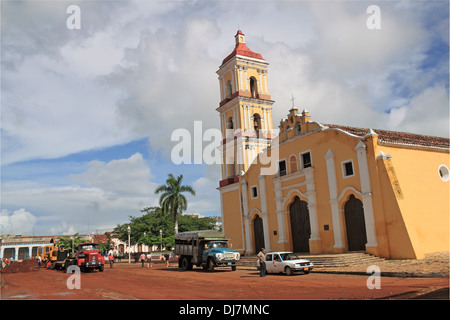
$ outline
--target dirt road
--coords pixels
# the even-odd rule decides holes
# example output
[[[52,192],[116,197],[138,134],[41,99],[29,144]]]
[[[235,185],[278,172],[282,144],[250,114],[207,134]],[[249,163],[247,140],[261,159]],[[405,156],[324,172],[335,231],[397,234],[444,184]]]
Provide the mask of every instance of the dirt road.
[[[44,270],[22,273],[2,274],[1,299],[14,300],[18,299],[49,300],[67,299],[71,300],[86,299],[90,300],[117,299],[200,300],[278,300],[317,299],[362,299],[407,298],[438,289],[449,287],[449,278],[402,278],[380,277],[380,289],[368,289],[367,282],[369,275],[365,276],[312,273],[308,275],[299,274],[290,277],[283,275],[271,275],[261,278],[256,270],[218,270],[214,272],[208,272],[198,269],[184,272],[174,266],[167,269],[162,263],[149,268],[142,268],[140,264],[117,263],[112,270],[106,265],[104,272],[81,273],[79,280],[80,289],[68,289],[67,280],[73,280],[75,276],[54,270]],[[75,286],[75,281],[70,281],[71,286]]]

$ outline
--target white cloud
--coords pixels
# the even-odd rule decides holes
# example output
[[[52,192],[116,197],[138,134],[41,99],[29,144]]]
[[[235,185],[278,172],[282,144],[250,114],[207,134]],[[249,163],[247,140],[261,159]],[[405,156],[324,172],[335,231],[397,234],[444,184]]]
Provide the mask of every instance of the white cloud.
[[[33,220],[37,230],[47,234],[51,230],[54,234],[69,233],[74,230],[81,233],[91,232],[99,229],[103,231],[110,230],[118,224],[126,222],[129,215],[135,216],[140,214],[139,210],[145,207],[157,204],[157,197],[153,194],[157,184],[150,182],[151,177],[150,170],[141,154],[137,153],[126,159],[120,159],[107,162],[93,161],[88,164],[88,168],[85,172],[70,176],[70,179],[78,184],[63,186],[51,186],[28,182],[5,182],[2,189],[3,206],[12,207],[20,205],[30,208],[37,216],[37,221]]]
[[[127,195],[140,196],[146,196],[156,187],[150,182],[151,176],[150,170],[145,161],[140,153],[136,153],[127,159],[123,159],[113,160],[107,163],[95,160],[88,163],[88,168],[84,173],[71,175],[70,179],[83,185],[90,188],[94,188],[102,190],[106,193],[110,193],[114,195],[123,197]]]
[[[10,234],[33,235],[37,219],[32,213],[28,211],[23,208],[10,212],[9,210],[3,209],[1,210],[0,221],[0,233],[5,234]]]

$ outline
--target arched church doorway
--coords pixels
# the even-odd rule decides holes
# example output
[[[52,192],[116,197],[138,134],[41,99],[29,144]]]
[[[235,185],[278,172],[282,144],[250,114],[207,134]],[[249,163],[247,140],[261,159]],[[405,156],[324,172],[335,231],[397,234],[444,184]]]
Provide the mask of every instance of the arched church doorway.
[[[295,197],[294,202],[289,206],[292,239],[293,249],[294,252],[309,252],[309,241],[311,234],[311,228],[310,223],[309,212],[308,207],[306,202],[299,199],[299,197]]]
[[[265,247],[264,240],[264,235],[263,220],[257,215],[254,220],[253,222],[254,230],[255,252],[257,253],[261,250],[260,249]]]
[[[346,203],[344,208],[345,222],[346,227],[347,239],[348,251],[364,251],[367,240],[365,224],[364,211],[362,202],[353,195],[351,195],[349,199]]]

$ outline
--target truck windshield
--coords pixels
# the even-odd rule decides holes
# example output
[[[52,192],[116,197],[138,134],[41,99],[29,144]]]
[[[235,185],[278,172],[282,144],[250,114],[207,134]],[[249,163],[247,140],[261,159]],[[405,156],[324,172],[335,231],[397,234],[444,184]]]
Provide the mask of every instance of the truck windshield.
[[[98,245],[94,244],[88,244],[80,246],[80,250],[98,250],[99,246],[98,248]]]
[[[227,243],[225,242],[213,242],[212,244],[211,242],[210,248],[227,248]]]

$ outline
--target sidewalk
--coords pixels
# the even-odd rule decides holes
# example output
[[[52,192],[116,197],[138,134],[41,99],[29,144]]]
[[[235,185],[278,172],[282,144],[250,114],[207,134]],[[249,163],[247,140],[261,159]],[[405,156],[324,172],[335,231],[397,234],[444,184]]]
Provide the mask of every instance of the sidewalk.
[[[381,276],[404,277],[444,277],[449,278],[449,269],[450,261],[449,263],[450,252],[441,252],[439,253],[427,254],[424,259],[416,260],[386,260],[380,261],[375,264],[379,269]],[[365,275],[374,273],[376,271],[368,269],[368,267],[374,264],[360,264],[362,265],[357,265],[341,267],[327,267],[314,269],[315,272],[335,273],[346,274],[361,274]]]
[[[372,274],[376,271],[368,269],[368,267],[374,265],[378,267],[381,274],[381,276],[402,277],[438,277],[449,278],[450,252],[441,252],[437,253],[427,254],[424,259],[416,260],[381,260],[376,262],[376,264],[372,263],[353,264],[349,266],[315,267],[312,272],[323,273],[348,274],[365,275]],[[256,270],[256,266],[238,266],[238,269]]]

